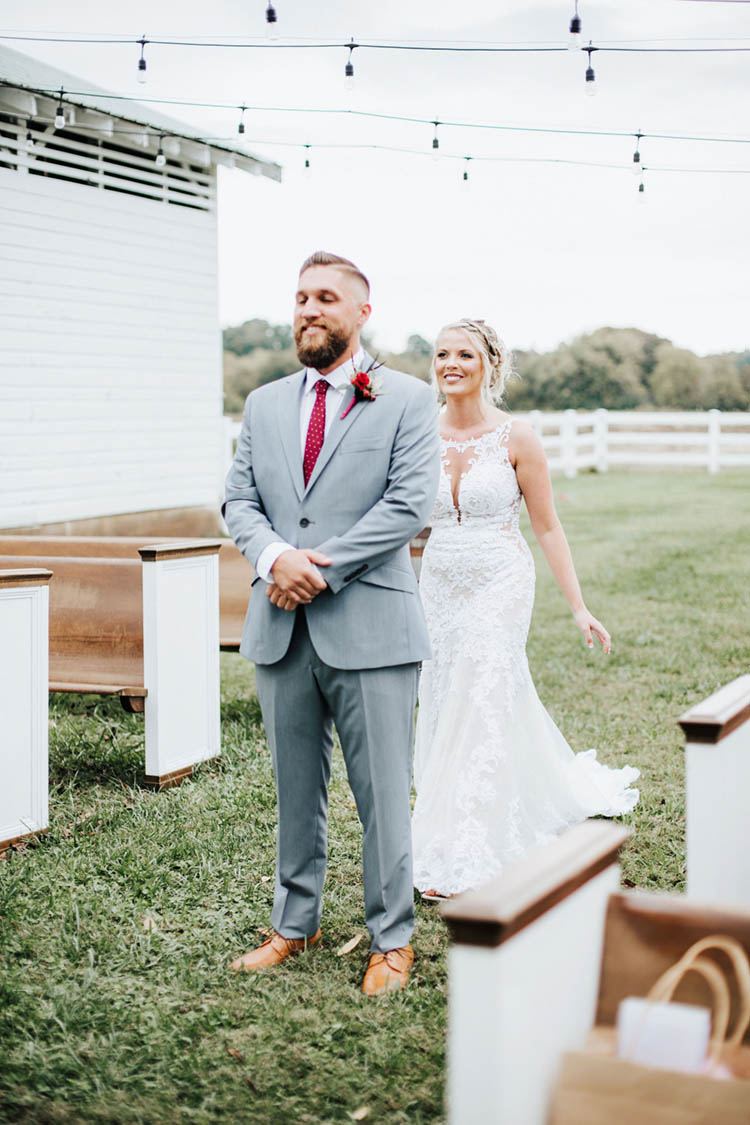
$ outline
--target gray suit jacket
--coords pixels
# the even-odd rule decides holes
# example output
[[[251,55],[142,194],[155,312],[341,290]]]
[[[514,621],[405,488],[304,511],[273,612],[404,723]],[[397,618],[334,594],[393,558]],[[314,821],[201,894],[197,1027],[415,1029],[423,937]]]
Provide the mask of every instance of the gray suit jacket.
[[[332,558],[332,565],[320,569],[329,586],[305,610],[308,627],[317,654],[329,666],[345,669],[374,668],[421,661],[432,656],[409,550],[409,540],[427,524],[437,491],[440,458],[435,393],[415,377],[382,367],[376,372],[383,385],[376,400],[357,403],[343,420],[340,415],[351,400],[348,391],[330,427],[306,489],[303,480],[300,440],[300,407],[304,384],[304,371],[258,388],[248,396],[236,456],[227,478],[223,513],[234,542],[254,566],[264,547],[278,540],[319,550]],[[271,665],[285,656],[297,614],[272,607],[262,580],[255,578],[240,651],[248,660]]]

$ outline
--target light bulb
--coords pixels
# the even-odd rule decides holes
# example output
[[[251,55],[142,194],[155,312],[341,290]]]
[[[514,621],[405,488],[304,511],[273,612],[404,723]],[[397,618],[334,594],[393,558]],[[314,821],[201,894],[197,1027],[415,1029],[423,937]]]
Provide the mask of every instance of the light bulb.
[[[26,140],[25,144],[27,152],[33,152],[35,147],[35,143],[34,139],[30,130],[27,131]]]
[[[640,160],[640,153],[636,151],[633,156],[632,173],[636,176],[640,176],[642,172],[642,166]]]
[[[147,64],[144,55],[146,46],[148,41],[144,34],[139,41],[141,52],[137,67],[137,81],[141,84],[145,84],[147,80],[146,69],[147,71]]]
[[[61,129],[65,127],[65,116],[63,107],[61,103],[57,108],[56,115],[54,121],[54,127],[57,129]]]
[[[645,185],[642,179],[638,187],[639,199],[643,199],[645,195]]]
[[[270,2],[267,7],[265,16],[266,24],[266,34],[269,39],[274,40],[278,38],[279,34],[277,24],[277,16],[275,8]]]
[[[568,47],[569,51],[576,51],[580,49],[581,39],[581,19],[576,15],[571,19],[569,32]]]
[[[437,162],[440,156],[439,149],[439,139],[436,133],[433,139],[432,144],[432,157],[433,161]]]
[[[351,59],[346,63],[345,70],[345,74],[344,87],[346,91],[351,92],[354,88],[355,84],[354,77],[354,67]]]
[[[597,90],[595,80],[595,73],[592,67],[589,66],[586,71],[585,80],[585,94],[589,97],[593,97],[597,95]]]
[[[166,164],[166,159],[165,155],[161,146],[160,146],[155,159],[155,165],[159,168],[163,168]]]
[[[238,134],[242,135],[245,133],[244,114],[247,107],[243,104],[240,108],[240,120],[238,124]]]
[[[309,146],[306,146],[305,161],[304,159],[303,172],[305,178],[310,178],[311,174],[311,166],[309,156]]]

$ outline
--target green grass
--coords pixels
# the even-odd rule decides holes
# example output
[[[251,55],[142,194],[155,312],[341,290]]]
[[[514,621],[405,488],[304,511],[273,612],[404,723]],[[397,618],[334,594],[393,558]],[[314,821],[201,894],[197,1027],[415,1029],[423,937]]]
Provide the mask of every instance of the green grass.
[[[7,852],[0,866],[0,1038],[0,1120],[30,1122],[343,1122],[364,1105],[370,1122],[434,1122],[442,1120],[446,983],[444,928],[433,910],[418,903],[415,978],[406,993],[367,1002],[358,992],[367,949],[359,866],[360,834],[340,755],[335,758],[331,795],[330,860],[324,915],[325,946],[271,974],[237,978],[226,971],[229,960],[257,942],[267,924],[271,905],[275,820],[273,781],[250,669],[238,656],[222,656],[224,754],[179,788],[158,795],[143,788],[143,731],[141,718],[124,714],[116,701],[54,696],[51,705],[51,829],[38,843]],[[630,820],[636,831],[622,862],[626,884],[680,890],[684,882],[683,760],[677,714],[747,668],[748,587],[745,512],[750,474],[619,474],[556,481],[557,498],[589,606],[614,634],[612,657],[586,651],[539,552],[537,601],[529,648],[532,670],[542,698],[576,750],[596,746],[606,762],[638,764],[642,769],[641,802]],[[340,958],[335,951],[356,933],[364,936],[359,948]]]

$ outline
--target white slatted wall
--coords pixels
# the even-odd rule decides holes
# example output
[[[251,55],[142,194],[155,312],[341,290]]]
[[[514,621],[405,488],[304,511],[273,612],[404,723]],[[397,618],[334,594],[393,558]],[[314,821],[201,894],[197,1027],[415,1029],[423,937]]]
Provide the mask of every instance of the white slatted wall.
[[[110,156],[101,141],[89,163],[97,162],[96,174],[50,160],[72,159],[77,141],[72,136],[68,159],[61,152],[25,151],[25,132],[0,124],[0,528],[57,522],[156,509],[217,505],[222,479],[221,341],[217,313],[217,262],[214,173],[174,161],[155,173],[153,157],[115,152]],[[117,180],[116,158],[132,180]]]

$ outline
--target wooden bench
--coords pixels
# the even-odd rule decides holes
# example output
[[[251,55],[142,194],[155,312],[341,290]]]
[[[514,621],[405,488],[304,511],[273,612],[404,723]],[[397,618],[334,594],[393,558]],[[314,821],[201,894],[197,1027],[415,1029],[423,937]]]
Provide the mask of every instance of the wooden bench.
[[[748,808],[750,804],[750,674],[736,679],[682,715],[679,721],[686,737],[686,817],[687,895],[695,899],[750,907],[750,848],[748,844]]]
[[[447,1056],[447,1099],[449,1125],[544,1125],[562,1051],[583,1045],[594,1020],[605,913],[609,896],[619,888],[618,855],[629,831],[605,821],[591,820],[572,829],[551,844],[536,850],[483,888],[457,896],[441,907],[453,940],[449,955],[449,1000]]]
[[[118,695],[126,710],[145,712],[146,783],[160,789],[184,779],[198,762],[220,753],[219,708],[218,541],[198,540],[139,547],[140,559],[54,556],[0,556],[0,568],[42,566],[53,572],[50,596],[49,661],[49,690]]]
[[[0,752],[0,850],[24,837],[45,831],[48,826],[48,706],[47,673],[50,570],[37,568],[14,568],[0,570]]]
[[[611,1039],[620,1001],[630,995],[645,996],[658,977],[699,938],[720,932],[737,938],[750,956],[750,911],[700,904],[685,897],[618,891],[618,853],[629,832],[606,821],[587,821],[527,857],[485,887],[456,897],[441,907],[454,941],[449,954],[448,1119],[450,1125],[547,1125],[563,1054]],[[692,975],[680,987],[678,999],[687,1003],[707,1003],[707,985]],[[748,1117],[750,1121],[750,1087],[748,1083]]]
[[[184,542],[178,538],[97,537],[5,535],[0,537],[0,555],[47,556],[65,556],[139,560],[139,548],[146,545]],[[220,623],[220,648],[227,651],[238,652],[254,574],[253,569],[231,540],[220,540],[219,563]]]

